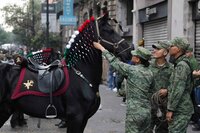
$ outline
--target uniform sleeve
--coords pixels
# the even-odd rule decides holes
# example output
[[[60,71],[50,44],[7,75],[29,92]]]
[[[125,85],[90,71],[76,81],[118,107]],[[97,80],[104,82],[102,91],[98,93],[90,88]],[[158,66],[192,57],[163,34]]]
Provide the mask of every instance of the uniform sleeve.
[[[194,57],[193,56],[191,63],[192,61],[191,65],[192,63],[192,69],[195,70],[199,70],[199,65],[197,59]]]
[[[169,79],[171,80],[170,83],[168,97],[168,102],[167,109],[171,111],[175,111],[177,107],[178,103],[179,105],[180,99],[181,99],[183,94],[187,88],[186,86],[188,75],[190,75],[190,69],[188,65],[186,63],[182,62],[183,63],[178,64],[175,69],[174,72],[171,76],[174,76]]]
[[[128,76],[129,67],[131,67],[131,65],[127,64],[122,62],[112,54],[106,50],[103,52],[103,57],[104,55],[109,62],[111,66],[121,74],[125,76]]]

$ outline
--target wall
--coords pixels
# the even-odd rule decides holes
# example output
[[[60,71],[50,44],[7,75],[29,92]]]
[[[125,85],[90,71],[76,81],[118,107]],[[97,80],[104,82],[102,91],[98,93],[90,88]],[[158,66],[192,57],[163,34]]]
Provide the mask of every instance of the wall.
[[[172,0],[172,9],[171,20],[172,18],[171,23],[171,37],[169,38],[173,38],[177,36],[184,36],[184,28],[183,30],[184,24],[184,0]]]
[[[192,19],[192,7],[189,3],[190,0],[168,0],[168,25],[168,38],[169,40],[172,39],[177,36],[184,37],[188,39],[189,43],[193,46],[194,46],[195,34],[195,25]],[[142,26],[139,22],[138,14],[138,10],[145,8],[152,5],[157,4],[166,0],[134,0],[135,5],[133,15],[134,16],[133,19],[133,40],[137,47],[137,43],[142,37]]]
[[[194,23],[192,19],[192,7],[188,2],[188,0],[171,0],[172,4],[171,15],[171,25],[170,30],[171,28],[170,37],[168,38],[172,39],[178,36],[187,38],[189,42],[193,47],[194,45],[195,27]]]
[[[152,5],[165,1],[167,0],[136,0],[137,2],[137,8],[138,10]],[[178,0],[173,0],[176,1]]]
[[[58,21],[56,13],[50,13],[49,16],[49,32],[54,32],[58,33],[60,31],[60,27]],[[42,13],[41,16],[41,21],[42,25],[46,27],[46,13]]]
[[[140,10],[153,5],[166,1],[167,0],[134,0],[133,5],[134,6],[133,13],[133,41],[135,48],[138,46],[138,41],[142,39],[143,33],[142,25],[140,24],[139,19],[139,10]]]

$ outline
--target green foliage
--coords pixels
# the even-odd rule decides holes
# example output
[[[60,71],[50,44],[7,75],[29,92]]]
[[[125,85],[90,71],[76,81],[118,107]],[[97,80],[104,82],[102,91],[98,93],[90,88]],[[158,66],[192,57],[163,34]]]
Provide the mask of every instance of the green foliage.
[[[5,19],[6,24],[14,28],[12,32],[15,34],[14,41],[15,43],[24,45],[29,46],[31,42],[32,38],[34,38],[35,30],[36,29],[40,29],[37,27],[40,27],[40,14],[41,4],[40,0],[34,0],[34,6],[31,4],[32,0],[29,0],[29,2],[25,4],[25,5],[21,7],[14,4],[15,5],[8,5],[2,8],[1,11],[4,13]],[[33,21],[33,16],[34,18],[34,24]],[[35,10],[32,10],[33,9]]]
[[[32,48],[35,50],[40,49],[43,47],[46,47],[46,35],[44,31],[40,31],[38,32],[37,32],[35,36],[31,39],[31,43],[30,43]],[[61,50],[62,46],[62,39],[60,35],[56,33],[50,33],[49,36],[49,47],[53,48],[57,50]]]
[[[23,7],[20,7],[16,5],[8,5],[4,7],[1,11],[4,13],[5,19],[6,24],[14,28],[12,32],[16,36],[12,37],[14,43],[23,45],[28,46],[29,49],[37,50],[40,49],[46,45],[46,29],[42,28],[41,23],[41,0],[34,0],[34,7],[32,4],[33,0],[29,0]],[[58,50],[62,50],[62,39],[59,34],[53,33],[49,33],[49,46]],[[0,36],[0,38],[6,38],[1,36]],[[0,42],[1,44],[1,39]]]
[[[12,41],[13,34],[11,32],[7,32],[2,28],[0,28],[0,45],[7,43],[12,43],[13,39]]]

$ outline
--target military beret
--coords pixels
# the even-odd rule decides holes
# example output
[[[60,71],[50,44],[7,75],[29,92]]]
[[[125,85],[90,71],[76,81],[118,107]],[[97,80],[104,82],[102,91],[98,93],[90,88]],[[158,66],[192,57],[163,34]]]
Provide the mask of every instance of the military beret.
[[[170,46],[177,46],[178,48],[182,48],[181,49],[186,51],[188,49],[189,45],[190,45],[186,39],[179,37],[178,37],[174,38],[174,39],[170,41]]]
[[[169,47],[170,46],[168,41],[159,41],[151,46],[154,48],[163,49],[168,49]]]
[[[135,50],[132,50],[131,53],[133,56],[138,56],[146,60],[149,60],[151,56],[151,52],[147,49],[143,47],[139,47]]]

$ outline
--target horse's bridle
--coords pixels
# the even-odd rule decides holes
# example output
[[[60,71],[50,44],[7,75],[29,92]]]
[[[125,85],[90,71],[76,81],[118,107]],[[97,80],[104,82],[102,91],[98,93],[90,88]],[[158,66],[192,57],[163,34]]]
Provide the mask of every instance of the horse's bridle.
[[[96,22],[95,20],[97,34],[98,36],[98,40],[99,44],[101,42],[103,42],[113,46],[114,50],[115,52],[116,50],[120,44],[124,41],[126,40],[123,38],[117,42],[114,43],[106,40],[104,39],[100,36],[99,27],[98,20],[102,17],[98,17],[100,18],[97,18]],[[118,53],[117,55],[119,55],[124,52],[128,50],[129,49],[131,49],[131,46],[129,46],[129,47]],[[114,20],[114,22],[118,24],[119,26],[119,23],[117,21],[111,18],[108,19],[110,20]],[[122,30],[121,26],[120,29]]]

